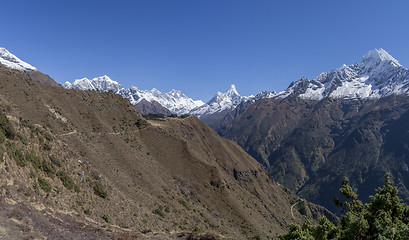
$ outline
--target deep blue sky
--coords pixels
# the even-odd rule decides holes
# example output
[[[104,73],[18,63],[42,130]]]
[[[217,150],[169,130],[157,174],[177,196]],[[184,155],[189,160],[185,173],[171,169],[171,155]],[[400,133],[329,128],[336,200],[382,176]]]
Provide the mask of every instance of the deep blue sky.
[[[360,61],[363,54],[374,48],[384,48],[404,66],[409,68],[409,1],[404,0],[384,1],[324,1],[222,0],[160,0],[130,1],[62,1],[50,0],[34,1],[6,0],[1,2],[0,17],[0,45],[61,83],[84,77],[91,78],[106,74],[126,87],[133,85],[143,89],[156,88],[164,92],[175,88],[195,99],[209,100],[217,91],[225,91],[233,82],[241,95],[255,94],[263,90],[283,90],[292,82],[304,76],[310,79],[325,71]]]

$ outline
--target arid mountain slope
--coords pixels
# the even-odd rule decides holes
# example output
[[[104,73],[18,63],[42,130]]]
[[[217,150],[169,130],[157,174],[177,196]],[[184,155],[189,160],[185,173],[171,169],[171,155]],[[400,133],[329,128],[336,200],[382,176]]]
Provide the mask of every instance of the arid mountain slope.
[[[283,139],[291,134],[294,129],[312,112],[315,101],[302,100],[297,98],[273,99],[269,98],[260,100],[251,105],[238,115],[235,120],[219,130],[222,135],[235,141],[260,162],[268,167],[270,164],[268,157],[280,144]]]
[[[0,217],[6,224],[1,234],[7,238],[11,236],[70,239],[74,238],[101,239],[117,238],[128,239],[138,238],[169,239],[196,237],[200,239],[208,232],[207,239],[224,238],[243,239],[260,236],[264,238],[273,237],[286,230],[289,223],[302,221],[303,214],[313,218],[330,214],[321,207],[305,202],[270,179],[259,163],[234,143],[221,137],[195,117],[185,119],[167,118],[162,120],[146,121],[127,100],[116,94],[87,91],[70,90],[43,85],[33,80],[25,73],[0,67],[0,105],[7,118],[3,117],[2,129],[12,126],[15,130],[13,136],[3,131],[5,136],[1,144],[3,160],[0,164],[1,177],[0,182],[2,187]]]

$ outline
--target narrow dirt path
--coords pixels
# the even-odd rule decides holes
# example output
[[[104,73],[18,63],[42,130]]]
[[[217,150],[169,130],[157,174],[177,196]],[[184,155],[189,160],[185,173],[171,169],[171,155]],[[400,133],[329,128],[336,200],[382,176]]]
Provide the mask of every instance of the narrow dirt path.
[[[292,205],[290,211],[291,209],[291,214],[294,220],[295,218],[295,217],[293,213],[293,208],[299,203],[304,201],[305,200],[301,199],[299,200],[295,203]]]
[[[74,130],[74,131],[66,133],[60,134],[54,134],[57,136],[67,136],[79,133],[76,131],[78,130]]]

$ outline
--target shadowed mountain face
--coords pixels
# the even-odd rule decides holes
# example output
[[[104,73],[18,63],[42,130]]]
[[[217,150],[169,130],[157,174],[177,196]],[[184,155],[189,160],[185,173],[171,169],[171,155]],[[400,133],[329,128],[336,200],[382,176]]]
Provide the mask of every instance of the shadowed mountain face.
[[[220,137],[217,133],[193,116],[185,119],[171,118],[155,121],[146,121],[127,100],[116,94],[71,90],[44,85],[32,80],[28,74],[0,66],[0,104],[3,114],[0,118],[3,131],[0,135],[0,147],[2,155],[0,184],[3,191],[1,196],[0,221],[6,224],[0,235],[8,238],[15,236],[39,238],[44,237],[66,239],[80,238],[117,239],[147,238],[166,239],[216,239],[222,237],[241,239],[257,236],[268,238],[284,232],[291,222],[302,222],[303,214],[313,219],[323,215],[332,216],[325,209],[303,201],[272,180],[260,164],[233,142]],[[8,129],[10,125],[14,129],[12,135]]]
[[[352,185],[358,192],[361,198],[365,199],[370,195],[372,190],[383,183],[383,175],[387,172],[391,172],[395,183],[404,199],[409,202],[409,181],[408,174],[409,150],[406,143],[409,138],[409,96],[391,96],[379,99],[371,100],[324,99],[320,101],[306,100],[295,97],[288,97],[284,99],[263,99],[251,105],[231,123],[220,131],[222,135],[235,141],[260,162],[267,167],[269,174],[277,181],[309,200],[327,207],[335,211],[331,198],[338,195],[338,188],[340,181],[343,176],[349,177]]]
[[[62,87],[54,81],[51,77],[38,71],[35,71],[33,72],[28,73],[33,80],[45,85],[56,87]]]
[[[169,110],[165,108],[157,102],[155,101],[149,102],[144,99],[138,103],[133,106],[138,110],[138,112],[144,115],[151,113],[158,114],[162,114],[166,116],[168,116],[172,114]]]

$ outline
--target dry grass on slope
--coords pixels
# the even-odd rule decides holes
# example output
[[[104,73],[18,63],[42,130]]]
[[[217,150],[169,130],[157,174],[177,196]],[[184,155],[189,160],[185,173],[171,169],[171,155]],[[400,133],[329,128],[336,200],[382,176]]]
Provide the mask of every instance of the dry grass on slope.
[[[311,216],[320,216],[325,212],[320,208],[307,204],[294,207],[294,219],[290,207],[300,199],[272,181],[258,163],[234,143],[221,137],[195,117],[184,119],[168,118],[163,121],[147,121],[124,99],[111,93],[86,92],[45,86],[33,81],[26,74],[0,67],[0,105],[20,136],[9,140],[25,157],[33,152],[44,166],[53,166],[55,172],[50,174],[47,167],[38,167],[36,160],[27,161],[25,165],[19,165],[10,152],[3,151],[5,161],[0,166],[3,175],[0,180],[4,190],[1,196],[2,200],[9,199],[20,209],[28,209],[11,218],[5,209],[0,215],[10,220],[10,229],[17,225],[19,230],[18,234],[48,237],[71,235],[81,238],[88,234],[95,238],[127,237],[152,238],[188,238],[190,233],[212,234],[213,238],[225,238],[244,239],[254,237],[272,237],[285,231],[289,223],[302,221],[302,213]],[[28,222],[13,222],[15,218]],[[5,151],[8,146],[4,142],[2,146]],[[49,233],[48,228],[58,229]]]

